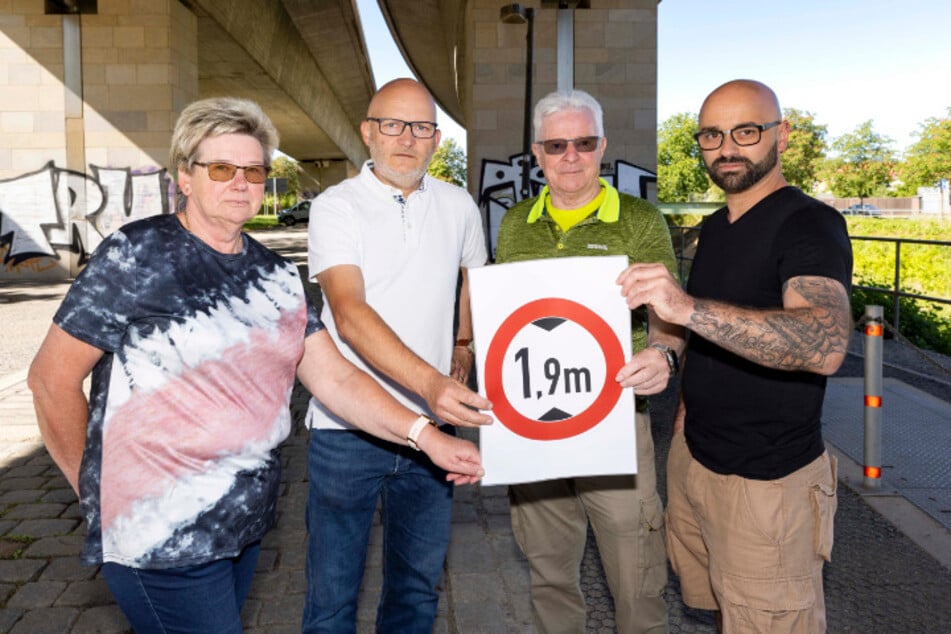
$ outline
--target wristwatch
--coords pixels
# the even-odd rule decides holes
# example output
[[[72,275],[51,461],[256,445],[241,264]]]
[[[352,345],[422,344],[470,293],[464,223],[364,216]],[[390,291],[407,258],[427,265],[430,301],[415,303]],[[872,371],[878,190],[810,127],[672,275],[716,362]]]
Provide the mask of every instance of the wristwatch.
[[[676,375],[679,371],[679,360],[675,351],[669,346],[660,343],[656,343],[649,346],[659,351],[663,354],[668,365],[670,376]]]
[[[411,427],[407,436],[407,442],[410,447],[417,451],[421,451],[417,443],[420,433],[428,424],[438,428],[436,422],[430,418],[421,414]]]
[[[455,343],[455,347],[465,348],[474,355],[474,343],[472,339],[466,338],[458,338]]]

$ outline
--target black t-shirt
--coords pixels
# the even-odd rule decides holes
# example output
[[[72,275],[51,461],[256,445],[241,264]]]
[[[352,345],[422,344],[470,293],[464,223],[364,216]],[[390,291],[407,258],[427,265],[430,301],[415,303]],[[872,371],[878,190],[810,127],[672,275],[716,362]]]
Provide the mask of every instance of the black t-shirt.
[[[688,446],[695,459],[714,472],[756,479],[777,479],[811,462],[824,451],[820,420],[826,377],[813,373],[775,370],[750,362],[691,332],[683,377],[683,393],[686,406],[685,432]],[[820,276],[837,280],[850,290],[852,267],[851,248],[844,220],[837,211],[789,186],[768,195],[731,225],[724,207],[705,220],[687,286],[690,295],[750,308],[782,308],[783,284],[796,276]]]

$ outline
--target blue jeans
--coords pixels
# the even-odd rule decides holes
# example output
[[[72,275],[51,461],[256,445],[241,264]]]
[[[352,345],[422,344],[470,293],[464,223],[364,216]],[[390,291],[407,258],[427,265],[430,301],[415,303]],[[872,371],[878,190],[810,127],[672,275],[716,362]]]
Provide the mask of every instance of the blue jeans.
[[[259,554],[260,543],[247,546],[236,558],[216,560],[206,564],[168,569],[139,569],[108,562],[102,566],[103,575],[117,603],[127,617],[137,634],[159,634],[209,632],[220,634],[241,634],[242,630],[240,611],[249,589]]]
[[[306,566],[307,590],[302,632],[340,634],[355,631],[357,600],[365,565],[368,539],[377,501],[381,499],[383,532],[383,583],[376,623],[377,632],[431,633],[438,601],[438,586],[449,541],[453,484],[445,482],[445,472],[432,464],[425,454],[354,431],[312,429],[309,448],[309,495],[307,507],[308,549]]]

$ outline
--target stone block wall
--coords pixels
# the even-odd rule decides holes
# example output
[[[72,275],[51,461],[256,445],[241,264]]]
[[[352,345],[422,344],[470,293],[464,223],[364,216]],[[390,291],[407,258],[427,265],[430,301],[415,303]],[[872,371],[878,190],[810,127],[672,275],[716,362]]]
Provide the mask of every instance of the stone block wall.
[[[169,211],[171,176],[166,170],[169,144],[175,120],[183,106],[198,97],[197,18],[178,0],[99,0],[96,13],[79,15],[45,15],[45,0],[0,0],[0,141],[0,237],[0,280],[49,279],[73,276],[102,239],[127,221]]]
[[[574,11],[574,87],[591,93],[602,104],[608,146],[604,162],[612,170],[616,160],[621,160],[651,171],[656,172],[657,0],[591,0],[589,8]],[[500,3],[494,0],[476,0],[469,3],[466,61],[468,65],[463,70],[463,83],[468,86],[464,106],[468,122],[468,150],[471,190],[477,196],[483,160],[504,160],[521,152],[524,109],[526,58],[526,25],[503,24],[500,20]],[[535,8],[532,103],[557,87],[557,10],[542,8],[539,0],[530,0],[521,4]]]

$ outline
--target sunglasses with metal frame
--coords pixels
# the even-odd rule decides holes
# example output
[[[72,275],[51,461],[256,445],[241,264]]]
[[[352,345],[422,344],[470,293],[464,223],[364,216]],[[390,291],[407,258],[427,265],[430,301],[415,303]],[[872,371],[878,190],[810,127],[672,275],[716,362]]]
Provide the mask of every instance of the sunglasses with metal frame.
[[[781,120],[760,124],[743,124],[729,130],[708,129],[702,130],[694,134],[694,138],[702,150],[715,150],[721,147],[726,134],[729,134],[734,144],[741,147],[755,145],[760,142],[763,131],[770,129],[780,124]]]
[[[573,145],[576,151],[580,153],[589,153],[594,151],[598,148],[601,136],[586,136],[569,139],[551,139],[534,142],[543,147],[545,154],[552,155],[557,155],[564,154],[567,150],[569,144]]]
[[[201,166],[206,168],[209,178],[214,181],[221,182],[230,182],[235,176],[238,169],[244,170],[244,177],[249,183],[256,184],[261,184],[265,182],[270,172],[270,168],[264,165],[249,165],[245,166],[237,165],[225,162],[200,162],[196,161],[192,164]]]
[[[427,139],[434,137],[438,127],[437,122],[423,121],[408,121],[392,118],[365,117],[365,121],[372,121],[377,123],[379,131],[384,135],[397,137],[402,135],[408,125],[412,136],[416,138]]]

